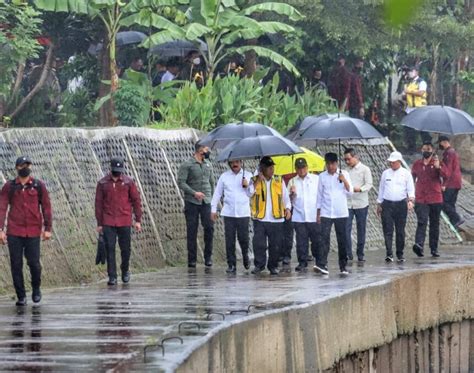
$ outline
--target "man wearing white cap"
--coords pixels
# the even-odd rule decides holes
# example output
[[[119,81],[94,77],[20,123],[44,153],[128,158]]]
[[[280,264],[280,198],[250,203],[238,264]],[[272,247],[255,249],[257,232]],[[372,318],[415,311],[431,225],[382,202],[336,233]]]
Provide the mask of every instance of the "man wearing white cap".
[[[381,217],[386,249],[386,262],[393,262],[393,254],[392,247],[394,229],[396,237],[396,253],[398,262],[405,262],[403,254],[405,243],[405,229],[408,210],[413,209],[413,203],[415,196],[414,181],[411,172],[401,166],[403,159],[401,152],[392,152],[387,160],[390,164],[390,168],[384,171],[381,176],[378,196],[377,201],[377,214]]]

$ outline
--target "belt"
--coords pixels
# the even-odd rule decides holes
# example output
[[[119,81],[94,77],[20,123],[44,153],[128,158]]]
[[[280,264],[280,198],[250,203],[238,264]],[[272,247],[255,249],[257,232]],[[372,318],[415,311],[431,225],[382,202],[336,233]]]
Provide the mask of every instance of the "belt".
[[[405,199],[398,201],[392,201],[384,199],[383,202],[384,203],[394,204],[404,202],[406,203],[407,201],[407,199]]]

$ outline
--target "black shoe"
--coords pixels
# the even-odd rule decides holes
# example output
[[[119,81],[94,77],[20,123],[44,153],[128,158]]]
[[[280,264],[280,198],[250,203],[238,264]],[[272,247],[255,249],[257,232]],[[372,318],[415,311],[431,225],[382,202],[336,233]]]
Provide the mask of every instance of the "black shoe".
[[[307,266],[305,265],[300,263],[297,267],[296,265],[295,271],[298,272],[307,272]]]
[[[290,265],[291,263],[291,258],[286,257],[282,259],[284,260],[282,261],[283,265]]]
[[[264,270],[264,268],[259,268],[255,267],[251,272],[251,273],[256,275],[262,273]]]
[[[243,264],[245,269],[248,270],[250,267],[250,261],[248,256],[249,255],[243,257]]]
[[[393,256],[391,255],[387,255],[385,259],[385,262],[389,263],[394,261]]]
[[[195,262],[192,262],[188,263],[188,268],[196,268],[196,263]]]
[[[418,244],[414,244],[413,247],[413,251],[418,257],[422,257],[424,256],[423,252],[423,248]]]
[[[407,260],[403,257],[399,257],[398,259],[397,257],[397,262],[399,263],[403,263]]]
[[[235,274],[236,272],[236,266],[232,265],[229,265],[227,269],[226,268],[226,273],[231,274]]]
[[[273,269],[269,269],[270,273],[270,275],[273,275],[274,276],[279,274],[279,270],[276,268],[271,268]]]
[[[340,270],[340,274],[343,276],[345,276],[349,275],[349,273],[346,268],[341,268]]]
[[[34,303],[39,303],[41,301],[42,297],[42,295],[40,290],[39,288],[37,289],[33,289],[32,295],[32,299]]]
[[[17,306],[18,306],[22,307],[27,305],[27,301],[25,297],[23,298],[19,298],[15,304]]]
[[[212,267],[213,265],[212,259],[208,259],[206,260],[205,261],[205,266],[208,267]]]
[[[129,283],[131,275],[129,271],[125,271],[127,272],[122,273],[122,280],[124,284]]]
[[[314,269],[315,272],[325,275],[328,275],[329,273],[327,266],[318,265],[314,265],[313,269]]]
[[[440,258],[440,254],[436,251],[432,251],[431,253],[432,257],[438,258],[439,256]]]
[[[347,261],[353,261],[353,256],[347,256],[346,260],[347,258]]]
[[[107,285],[112,286],[118,285],[117,284],[117,279],[113,277],[109,277],[109,282],[108,280]]]
[[[359,263],[363,263],[366,262],[365,258],[363,257],[359,257],[358,260]]]

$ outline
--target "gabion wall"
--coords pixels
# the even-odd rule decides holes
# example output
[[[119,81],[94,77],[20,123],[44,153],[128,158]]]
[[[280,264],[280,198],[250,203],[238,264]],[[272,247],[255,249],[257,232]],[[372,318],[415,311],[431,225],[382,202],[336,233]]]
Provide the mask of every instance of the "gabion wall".
[[[23,129],[5,130],[0,133],[0,163],[3,182],[15,177],[14,162],[19,155],[25,154],[31,157],[34,163],[34,175],[45,181],[51,196],[54,216],[53,240],[42,245],[43,284],[47,286],[63,286],[94,281],[106,275],[105,266],[95,266],[96,240],[94,206],[96,182],[108,172],[110,157],[120,156],[126,159],[127,173],[137,181],[143,203],[143,233],[133,235],[132,271],[136,273],[153,270],[168,265],[177,265],[186,261],[186,233],[183,209],[184,203],[177,187],[177,171],[181,163],[193,155],[193,145],[198,138],[194,130],[165,131],[126,128],[92,130],[70,129]],[[383,141],[375,145],[355,145],[362,156],[362,161],[372,167],[376,183],[385,166],[385,160],[392,149]],[[381,226],[371,207],[367,244],[370,249],[383,249]],[[0,246],[0,292],[12,291],[7,246]],[[216,225],[215,236],[214,257],[217,262],[225,260],[222,219]],[[464,189],[460,203],[472,214],[474,210],[473,194],[471,189]],[[443,222],[442,239],[444,243],[456,243],[456,238],[447,225]],[[410,217],[408,238],[414,237],[415,219],[413,213]],[[225,164],[215,164],[216,179],[226,168]],[[337,149],[332,146],[317,147],[320,153]],[[248,169],[255,170],[256,162],[246,162]],[[376,190],[372,190],[370,199],[375,200]],[[200,249],[204,246],[201,238]]]

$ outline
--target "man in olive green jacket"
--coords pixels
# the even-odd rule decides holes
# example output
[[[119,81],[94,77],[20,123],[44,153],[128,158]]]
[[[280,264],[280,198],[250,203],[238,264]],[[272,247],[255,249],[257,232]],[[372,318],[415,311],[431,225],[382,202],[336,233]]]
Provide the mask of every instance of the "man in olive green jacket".
[[[187,234],[188,268],[195,268],[197,259],[197,237],[199,221],[199,215],[204,231],[204,237],[205,247],[204,251],[205,267],[212,267],[212,253],[214,226],[211,217],[211,201],[214,190],[215,179],[212,166],[209,160],[210,153],[209,148],[198,143],[195,146],[195,151],[194,156],[182,164],[178,172],[178,186],[184,192],[185,207],[184,211],[186,220]]]

